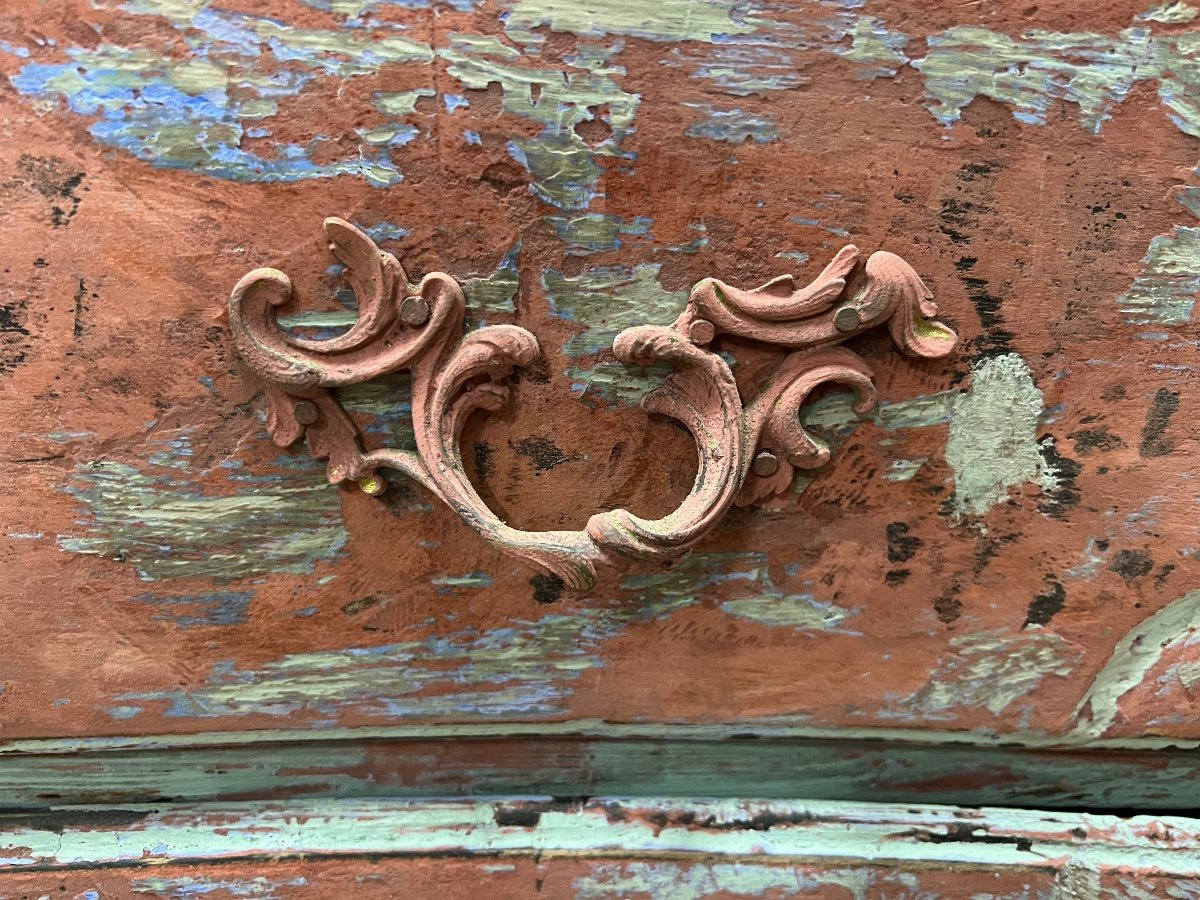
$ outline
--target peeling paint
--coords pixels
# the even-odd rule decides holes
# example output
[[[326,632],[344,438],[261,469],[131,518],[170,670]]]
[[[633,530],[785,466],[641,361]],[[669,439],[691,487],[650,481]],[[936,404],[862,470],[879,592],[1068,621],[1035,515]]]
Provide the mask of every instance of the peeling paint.
[[[841,624],[856,613],[832,603],[820,602],[809,594],[785,594],[778,592],[723,602],[720,608],[733,617],[752,621],[769,626],[789,627],[798,630],[821,631],[836,631]]]
[[[567,246],[567,255],[584,256],[594,253],[620,249],[625,245],[621,237],[648,237],[652,221],[647,217],[635,217],[630,221],[616,214],[588,212],[579,214],[545,217],[554,228],[558,236]]]
[[[1182,326],[1191,322],[1197,294],[1200,294],[1200,227],[1175,227],[1170,235],[1158,235],[1152,239],[1141,269],[1129,290],[1118,298],[1117,304],[1128,323],[1138,325]],[[1200,189],[1189,188],[1195,194],[1200,194]]]
[[[756,115],[738,108],[718,109],[709,104],[683,103],[703,116],[685,130],[684,136],[738,144],[749,142],[764,144],[778,139],[775,119],[768,115]]]

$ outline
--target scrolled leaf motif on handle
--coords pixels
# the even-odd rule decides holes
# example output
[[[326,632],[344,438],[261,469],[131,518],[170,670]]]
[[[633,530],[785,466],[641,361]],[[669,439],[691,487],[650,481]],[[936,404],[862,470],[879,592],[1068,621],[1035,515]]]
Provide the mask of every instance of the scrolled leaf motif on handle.
[[[327,459],[330,483],[353,481],[372,495],[385,489],[379,469],[402,471],[437,496],[488,542],[581,592],[595,585],[598,568],[673,562],[683,557],[736,505],[747,505],[788,490],[796,469],[817,468],[829,459],[829,448],[800,424],[799,407],[818,385],[840,382],[855,391],[857,413],[869,412],[877,399],[866,362],[838,343],[886,321],[894,341],[908,354],[932,359],[950,354],[958,340],[950,328],[932,318],[937,312],[920,277],[898,256],[879,251],[862,262],[854,245],[843,248],[812,284],[797,288],[789,275],[752,290],[740,290],[710,277],[695,285],[684,311],[670,326],[642,325],[618,334],[612,350],[619,361],[636,366],[664,360],[674,367],[664,386],[647,395],[643,407],[681,421],[697,440],[698,470],[692,490],[675,511],[659,519],[644,519],[620,508],[592,516],[583,530],[528,532],[509,527],[488,508],[466,475],[459,444],[463,424],[475,409],[497,409],[509,399],[506,381],[515,367],[529,366],[541,353],[535,336],[516,325],[493,325],[463,334],[465,300],[460,286],[448,275],[434,272],[413,284],[398,261],[352,224],[334,217],[324,222],[331,252],[344,265],[359,302],[358,320],[347,332],[329,340],[305,340],[286,332],[275,317],[292,292],[288,277],[275,269],[255,269],[238,282],[229,300],[229,323],[237,353],[266,384],[268,429],[275,443],[286,447],[303,437],[316,458]],[[361,434],[329,389],[361,383],[403,368],[411,371],[415,451],[390,448],[364,449]],[[749,403],[744,403],[728,363],[708,346],[722,333],[793,349]]]

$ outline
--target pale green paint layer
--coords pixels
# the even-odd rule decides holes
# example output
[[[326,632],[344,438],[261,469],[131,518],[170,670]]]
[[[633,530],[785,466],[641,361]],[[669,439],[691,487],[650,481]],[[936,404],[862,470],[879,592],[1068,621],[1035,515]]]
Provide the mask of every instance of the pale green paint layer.
[[[1126,874],[1200,875],[1200,822],[1173,816],[1118,817],[1018,810],[809,801],[690,801],[599,797],[581,806],[469,801],[325,801],[124,808],[115,825],[82,816],[76,825],[68,814],[52,827],[11,825],[0,839],[0,868],[18,871],[229,859],[263,859],[280,856],[438,855],[455,854],[582,858],[653,855],[660,862],[676,859],[778,862],[803,860],[833,865],[860,863],[1060,870],[1121,868]],[[507,808],[530,824],[503,825]]]
[[[1047,675],[1065,677],[1074,671],[1082,655],[1082,649],[1071,644],[1055,633],[1043,631],[1023,631],[1014,634],[987,632],[955,636],[949,640],[949,652],[937,663],[928,682],[907,704],[933,719],[943,716],[950,710],[972,707],[981,708],[997,716],[1003,714],[1020,698],[1031,695]]]
[[[1177,227],[1168,235],[1160,235],[1153,238],[1139,274],[1128,291],[1117,299],[1117,303],[1129,323],[1139,325],[1184,326],[1191,322],[1197,296],[1200,292],[1200,227]],[[1191,196],[1180,201],[1185,205],[1195,202],[1194,198],[1200,191],[1190,187]]]
[[[765,625],[815,631],[832,631],[856,613],[834,604],[821,602],[808,594],[787,594],[777,593],[726,601],[721,604],[721,609],[733,617],[749,620]]]
[[[983,359],[972,367],[972,381],[969,390],[956,398],[953,404],[945,456],[955,474],[954,510],[959,514],[982,515],[1007,498],[1011,489],[1033,482],[1049,492],[1057,485],[1056,474],[1043,457],[1037,442],[1037,429],[1043,406],[1043,395],[1034,382],[1028,366],[1017,353]]]
[[[1147,21],[1168,24],[1184,24],[1194,21],[1200,13],[1200,9],[1180,0],[1168,0],[1137,16],[1138,21]]]
[[[1132,629],[1117,643],[1104,667],[1097,674],[1076,711],[1079,722],[1075,732],[1090,738],[1101,737],[1119,719],[1120,701],[1128,693],[1143,684],[1149,672],[1169,653],[1181,647],[1195,644],[1200,626],[1200,589],[1188,593],[1147,618]]]
[[[553,30],[583,36],[627,35],[659,41],[694,41],[711,42],[715,36],[743,34],[754,30],[754,22],[746,20],[742,5],[735,0],[660,0],[652,5],[636,0],[604,0],[600,2],[581,2],[577,0],[510,0],[510,12],[506,25],[507,32],[516,39],[533,40],[532,29],[547,25]]]
[[[234,457],[201,471],[192,462],[191,433],[177,430],[149,443],[147,457],[136,464],[103,460],[78,465],[66,490],[81,504],[77,531],[58,537],[58,545],[68,552],[102,556],[134,566],[142,579],[151,581],[179,577],[233,578],[272,573],[310,573],[317,562],[338,557],[347,539],[337,490],[329,485],[321,464],[306,457],[280,457],[274,472],[249,471]]]
[[[868,888],[903,890],[916,887],[916,879],[909,873],[882,873],[880,879],[869,869],[823,871],[785,867],[770,867],[750,862],[683,865],[669,862],[615,862],[596,865],[587,874],[575,880],[573,886],[577,900],[604,900],[642,895],[673,900],[703,900],[710,897],[722,898],[814,895],[826,888],[841,888],[856,900],[865,900]]]

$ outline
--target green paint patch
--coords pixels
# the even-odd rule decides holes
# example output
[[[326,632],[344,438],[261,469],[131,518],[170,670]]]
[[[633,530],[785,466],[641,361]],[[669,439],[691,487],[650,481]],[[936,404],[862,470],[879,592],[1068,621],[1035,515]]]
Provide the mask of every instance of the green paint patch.
[[[1053,632],[1040,630],[1009,634],[997,631],[963,635],[952,638],[949,643],[951,652],[938,663],[925,687],[904,702],[906,707],[934,718],[953,710],[968,707],[981,707],[994,715],[1002,715],[1016,700],[1033,693],[1046,675],[1064,677],[1073,672],[1082,656],[1082,650]]]
[[[721,608],[733,617],[753,621],[763,625],[793,628],[797,630],[818,631],[833,631],[856,613],[831,603],[824,603],[807,594],[787,594],[778,592],[723,602]]]
[[[565,276],[554,270],[545,271],[542,281],[549,298],[551,310],[557,316],[586,326],[585,330],[568,341],[565,350],[571,356],[583,356],[611,349],[613,339],[625,328],[645,324],[668,325],[686,308],[687,291],[670,292],[663,289],[658,280],[660,264],[640,264],[633,267],[596,267],[576,276]]]
[[[534,41],[533,29],[548,25],[552,30],[583,36],[623,35],[664,42],[691,41],[711,42],[717,36],[743,34],[754,31],[755,23],[746,19],[736,0],[660,0],[651,6],[637,0],[605,0],[601,2],[581,2],[577,0],[510,0],[510,10],[505,31],[516,40]]]
[[[466,279],[461,283],[466,300],[468,315],[482,319],[494,315],[512,314],[515,310],[515,299],[519,286],[519,262],[521,245],[519,241],[505,256],[496,271],[489,276]]]
[[[514,49],[497,41],[485,42],[462,35],[451,35],[451,47],[438,52],[449,63],[447,71],[467,89],[480,90],[493,83],[501,85],[503,110],[543,125],[542,134],[529,138],[515,138],[510,144],[510,153],[533,175],[532,190],[543,202],[563,210],[576,211],[585,209],[595,196],[601,174],[600,157],[626,158],[619,146],[631,128],[639,97],[622,89],[612,76],[622,71],[610,60],[615,49],[578,56],[573,71],[528,68],[514,57]],[[599,118],[611,128],[611,135],[593,146],[575,131],[579,124]]]
[[[139,464],[100,459],[77,467],[66,490],[80,502],[79,534],[59,536],[57,545],[66,552],[100,556],[134,566],[141,578],[148,581],[187,577],[226,579],[278,573],[310,574],[318,562],[336,559],[347,541],[337,490],[327,483],[323,465],[306,457],[281,458],[279,468],[271,474],[247,474],[238,460],[228,460],[213,469],[198,472],[191,459],[190,439],[186,433],[174,433]]]
[[[1124,101],[1135,84],[1146,81],[1157,83],[1160,99],[1179,128],[1192,136],[1200,136],[1200,106],[1195,101],[1200,83],[1200,37],[1195,34],[1156,34],[1148,27],[1128,28],[1116,35],[1031,31],[1016,37],[977,27],[955,27],[927,38],[928,55],[910,63],[924,75],[926,93],[934,100],[933,114],[946,125],[958,120],[961,112],[976,96],[984,96],[1012,106],[1015,119],[1031,124],[1045,124],[1051,105],[1062,102],[1078,106],[1083,127],[1097,134],[1114,106]]]
[[[1120,700],[1143,683],[1150,672],[1167,654],[1194,643],[1200,626],[1200,589],[1188,593],[1142,621],[1117,642],[1108,660],[1093,680],[1075,712],[1078,723],[1073,733],[1081,736],[1100,737],[1118,720]]]
[[[587,362],[577,361],[567,370],[574,390],[586,403],[596,398],[608,403],[635,404],[651,390],[661,385],[672,368],[666,363],[646,367],[628,366],[604,358],[611,350],[613,340],[624,328],[646,324],[669,325],[686,306],[687,292],[667,292],[658,283],[659,264],[640,264],[634,267],[596,267],[571,278],[551,269],[542,278],[553,314],[586,326],[566,343],[565,350],[573,358],[600,357]]]
[[[1156,22],[1166,24],[1184,24],[1194,21],[1200,13],[1200,9],[1180,0],[1168,0],[1139,15],[1136,18],[1140,21]]]
[[[1048,492],[1058,486],[1057,472],[1046,461],[1037,442],[1037,432],[1043,406],[1043,395],[1034,382],[1028,366],[1017,353],[984,359],[973,366],[971,388],[953,401],[945,458],[955,472],[955,492],[952,503],[957,514],[982,515],[1008,497],[1010,490],[1026,483],[1036,483]]]
[[[895,76],[900,69],[910,62],[904,51],[909,41],[908,36],[889,30],[882,20],[872,16],[856,16],[849,31],[851,42],[849,48],[842,49],[838,44],[835,52],[860,66],[859,76],[867,80]]]
[[[1190,324],[1197,295],[1200,291],[1200,227],[1177,227],[1168,235],[1160,235],[1153,238],[1139,273],[1128,291],[1117,299],[1117,303],[1127,322],[1138,325],[1182,326]],[[1191,192],[1200,193],[1194,187]]]
[[[374,96],[374,102],[377,109],[389,115],[400,116],[411,114],[415,112],[416,103],[422,98],[436,96],[436,91],[426,88],[422,88],[401,92],[377,92]]]
[[[631,221],[615,214],[586,212],[572,215],[547,216],[546,220],[554,227],[558,236],[567,246],[567,255],[584,256],[599,252],[620,249],[624,244],[623,238],[648,236],[652,219],[645,217],[636,217]]]

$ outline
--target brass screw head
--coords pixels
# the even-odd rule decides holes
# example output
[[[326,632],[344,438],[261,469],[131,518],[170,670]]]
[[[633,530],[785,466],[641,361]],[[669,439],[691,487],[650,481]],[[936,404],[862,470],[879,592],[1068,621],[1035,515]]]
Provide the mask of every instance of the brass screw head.
[[[768,477],[773,475],[779,470],[779,461],[775,454],[769,450],[762,450],[757,455],[752,464],[752,470],[754,475],[761,477]]]
[[[703,319],[697,319],[690,324],[688,331],[688,338],[694,344],[702,346],[710,343],[715,337],[715,326],[710,322]]]
[[[430,307],[427,301],[421,296],[408,296],[402,302],[400,308],[400,315],[403,322],[410,327],[420,327],[427,323],[430,317]]]
[[[859,313],[855,308],[847,306],[839,309],[834,316],[834,324],[838,331],[845,332],[849,332],[854,330],[859,327],[861,321]]]
[[[296,421],[300,424],[305,426],[314,424],[319,419],[319,408],[314,402],[307,400],[301,400],[296,403],[293,409],[293,413]]]

